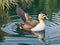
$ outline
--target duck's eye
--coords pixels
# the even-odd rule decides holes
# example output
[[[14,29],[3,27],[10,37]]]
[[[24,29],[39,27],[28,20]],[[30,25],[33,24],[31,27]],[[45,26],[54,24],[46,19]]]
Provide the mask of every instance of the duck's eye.
[[[43,14],[42,17],[44,17]]]
[[[45,16],[45,14],[42,15]]]

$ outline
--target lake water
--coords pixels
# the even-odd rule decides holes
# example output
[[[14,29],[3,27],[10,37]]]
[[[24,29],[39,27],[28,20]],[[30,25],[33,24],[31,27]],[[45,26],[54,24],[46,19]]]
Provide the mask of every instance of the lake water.
[[[46,25],[45,34],[45,41],[47,42],[40,42],[36,36],[32,33],[27,31],[19,31],[21,30],[17,29],[17,25],[16,27],[15,23],[22,23],[23,21],[17,16],[19,15],[14,15],[10,16],[11,20],[11,22],[6,23],[8,24],[3,23],[2,27],[1,25],[0,35],[1,33],[0,38],[0,45],[45,45],[45,43],[49,43],[49,45],[60,45],[60,11],[58,3],[59,4],[58,2],[57,6],[56,8],[55,2],[53,6],[51,5],[53,7],[49,8],[49,4],[45,4],[47,5],[42,9],[45,10],[46,10],[48,18],[49,18],[49,20],[45,20]],[[30,15],[33,19],[37,20],[37,16],[39,15]],[[51,3],[50,2],[50,4],[51,4]],[[54,6],[55,6],[55,7],[54,8]],[[41,8],[42,8],[42,7],[41,6]],[[34,11],[34,13],[35,13],[35,12]]]
[[[22,20],[20,18],[17,18],[17,19],[13,19],[13,21],[8,23],[8,24],[3,24],[1,28],[4,33],[8,33],[5,36],[4,35],[2,40],[3,40],[3,42],[1,42],[1,45],[13,45],[14,44],[14,45],[40,45],[41,44],[41,45],[45,45],[45,42],[42,43],[42,42],[39,41],[36,36],[31,33],[31,32],[26,32],[25,30],[23,33],[20,32],[16,29],[18,27],[15,25],[15,23],[22,23]],[[50,43],[51,45],[55,45],[56,44],[57,45],[57,44],[60,45],[60,11],[58,11],[57,13],[52,13],[52,20],[51,21],[50,20],[45,20],[45,23],[46,23],[46,30],[45,31],[47,32],[45,33],[45,39],[47,42]],[[35,17],[33,19],[38,19],[36,18],[37,15],[33,15],[33,16],[31,15],[32,17]],[[11,16],[12,19],[13,17],[19,17],[15,15],[14,16]],[[2,38],[2,37],[1,38]]]

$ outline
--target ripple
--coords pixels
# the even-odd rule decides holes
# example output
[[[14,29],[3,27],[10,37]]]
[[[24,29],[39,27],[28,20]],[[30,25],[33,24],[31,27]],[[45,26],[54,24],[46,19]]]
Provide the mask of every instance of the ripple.
[[[57,43],[60,43],[60,12],[57,13],[54,13],[52,14],[52,21],[49,20],[45,20],[45,23],[46,23],[46,30],[45,31],[46,31],[46,34],[45,34],[45,40],[49,40],[51,44],[53,44],[56,43],[57,44]],[[19,33],[16,32],[16,28],[18,27],[15,25],[15,23],[18,23],[18,24],[22,23],[23,21],[20,19],[18,17],[17,19],[13,19],[12,22],[10,22],[8,24],[5,24],[1,28],[3,32],[9,33],[8,34],[14,34],[14,35],[19,35]],[[23,43],[28,43],[27,41],[29,40],[32,41],[32,43],[37,40],[36,37],[31,34],[31,35],[29,35],[28,34],[23,36],[25,36],[24,39],[23,39],[19,36],[19,39],[17,39],[17,36],[13,38],[13,40],[12,39],[10,39],[10,37],[9,37],[9,40],[8,40],[8,38],[5,38],[6,39],[5,41],[6,44],[8,42],[8,43],[13,43],[14,42],[15,43],[16,40],[16,43],[20,42],[19,43],[22,43],[21,40],[26,40],[26,41],[23,41]],[[31,15],[31,17],[33,17],[33,19],[36,19],[37,20],[37,17],[36,17],[37,15]],[[11,18],[16,17],[16,16],[11,16]],[[25,39],[25,37],[28,37],[27,39]],[[37,43],[35,42],[36,44],[38,44],[38,42]],[[34,37],[33,39],[31,37]],[[30,39],[28,39],[28,38],[30,38]],[[8,42],[8,41],[10,41],[10,42]],[[31,44],[30,42],[29,43]],[[11,41],[13,41],[11,42]],[[16,38],[16,39],[15,38]],[[28,40],[27,40],[28,39]],[[7,40],[7,41],[6,40]]]
[[[52,18],[52,22],[56,23],[56,24],[60,25],[60,12],[56,12],[58,13],[53,13]]]

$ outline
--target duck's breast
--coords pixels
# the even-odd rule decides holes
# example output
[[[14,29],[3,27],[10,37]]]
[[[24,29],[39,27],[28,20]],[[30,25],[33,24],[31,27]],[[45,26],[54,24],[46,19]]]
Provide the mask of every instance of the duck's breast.
[[[35,27],[30,30],[33,31],[41,31],[45,29],[45,24],[43,23],[38,23]]]

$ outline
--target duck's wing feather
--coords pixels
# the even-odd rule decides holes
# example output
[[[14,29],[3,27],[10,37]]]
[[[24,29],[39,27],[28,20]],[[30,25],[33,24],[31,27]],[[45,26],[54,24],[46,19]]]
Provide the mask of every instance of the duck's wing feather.
[[[19,17],[25,22],[26,20],[25,16],[25,12],[23,11],[21,7],[16,7],[16,12]]]

